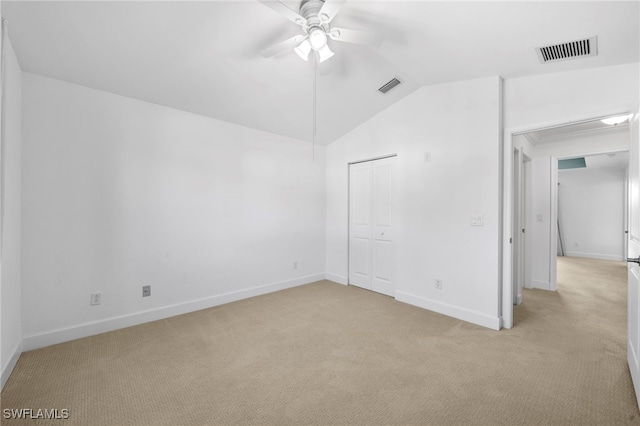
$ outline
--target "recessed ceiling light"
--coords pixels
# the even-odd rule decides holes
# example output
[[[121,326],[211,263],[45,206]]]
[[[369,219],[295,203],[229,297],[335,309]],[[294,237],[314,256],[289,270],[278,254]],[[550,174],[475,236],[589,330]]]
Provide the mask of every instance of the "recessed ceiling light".
[[[627,114],[623,115],[611,117],[610,117],[600,120],[604,123],[608,125],[616,125],[624,122],[628,120],[631,116],[631,114]]]

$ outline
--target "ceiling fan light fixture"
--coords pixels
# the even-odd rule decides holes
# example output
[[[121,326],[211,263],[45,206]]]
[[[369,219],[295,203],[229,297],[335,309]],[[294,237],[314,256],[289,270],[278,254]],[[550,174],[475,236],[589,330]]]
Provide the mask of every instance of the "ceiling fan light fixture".
[[[324,48],[327,44],[327,36],[325,32],[322,28],[318,27],[313,27],[309,32],[309,40],[310,44],[313,49],[318,51]]]
[[[625,114],[627,115],[623,115],[611,117],[606,118],[601,120],[604,124],[611,125],[616,125],[624,122],[628,120],[631,116],[630,114]]]
[[[335,55],[334,54],[334,51],[333,53],[326,43],[321,49],[317,50],[318,58],[318,62],[321,63]]]
[[[308,39],[305,39],[301,44],[294,48],[295,53],[302,59],[305,61],[308,61],[308,57],[312,47]]]

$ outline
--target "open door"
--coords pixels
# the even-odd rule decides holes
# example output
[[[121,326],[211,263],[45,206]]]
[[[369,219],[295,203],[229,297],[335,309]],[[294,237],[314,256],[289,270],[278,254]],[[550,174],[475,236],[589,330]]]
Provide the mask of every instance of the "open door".
[[[513,264],[512,268],[513,304],[518,305],[522,303],[522,292],[523,262],[522,241],[524,236],[523,211],[523,198],[522,194],[523,182],[523,157],[521,148],[514,148],[513,171],[513,211],[512,228],[513,243],[512,248],[513,252],[512,257]]]
[[[628,182],[629,194],[629,222],[628,245],[628,330],[628,340],[627,345],[628,363],[637,399],[640,395],[640,293],[639,289],[640,283],[640,122],[640,112],[637,105],[633,112],[633,116],[630,121],[629,178]]]

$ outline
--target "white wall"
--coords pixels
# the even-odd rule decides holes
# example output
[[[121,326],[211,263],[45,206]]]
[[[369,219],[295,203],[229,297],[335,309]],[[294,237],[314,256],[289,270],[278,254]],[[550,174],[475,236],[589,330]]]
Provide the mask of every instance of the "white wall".
[[[504,128],[510,131],[533,130],[559,124],[628,111],[638,99],[640,67],[638,63],[607,67],[593,68],[574,71],[505,79],[504,84]]]
[[[624,245],[624,204],[625,170],[618,168],[583,168],[579,169],[559,170],[558,175],[558,203],[560,227],[566,256],[572,256],[622,261]]]
[[[179,111],[30,74],[23,73],[23,330],[27,349],[227,302],[233,300],[324,278],[325,169],[324,148],[317,146],[314,162],[310,144]],[[89,306],[91,292],[102,292],[101,306]],[[151,297],[142,299],[142,285],[152,285]]]
[[[22,349],[21,308],[21,118],[21,100],[22,96],[21,77],[21,70],[10,41],[6,38],[4,103],[2,107],[2,142],[3,148],[2,169],[2,201],[3,205],[2,228],[2,259],[0,283],[0,327],[0,353],[1,379],[0,388],[4,385],[17,361]]]
[[[343,283],[347,283],[348,199],[348,163],[396,153],[393,221],[394,236],[396,299],[495,329],[499,328],[499,204],[501,83],[498,77],[423,87],[374,117],[327,147],[327,276]],[[484,215],[484,227],[470,227],[470,217]],[[443,290],[435,289],[434,278],[443,279]],[[424,152],[431,152],[431,162],[424,162]]]

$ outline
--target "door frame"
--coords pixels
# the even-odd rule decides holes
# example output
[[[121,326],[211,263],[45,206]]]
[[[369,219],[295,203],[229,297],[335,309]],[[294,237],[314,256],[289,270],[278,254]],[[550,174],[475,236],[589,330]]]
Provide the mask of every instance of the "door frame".
[[[629,114],[629,111],[633,111],[633,105],[629,104],[623,107],[595,112],[590,115],[539,123],[533,123],[517,127],[503,128],[503,144],[501,153],[502,161],[502,186],[501,190],[502,198],[502,240],[500,247],[502,253],[501,272],[501,282],[498,305],[501,312],[501,327],[509,329],[513,327],[513,279],[512,275],[513,249],[513,212],[514,208],[513,189],[514,170],[513,159],[514,145],[513,140],[515,136],[540,130],[587,122],[615,115]],[[557,188],[557,157],[554,165],[556,169],[555,182]],[[553,231],[554,227],[550,226],[551,232],[550,237],[558,237]],[[551,245],[557,249],[557,242],[551,238]],[[556,262],[551,262],[550,269],[555,268]],[[552,189],[552,210],[553,206],[553,187]],[[553,218],[550,213],[550,224]],[[556,255],[556,250],[550,254]],[[554,175],[552,172],[552,186]],[[552,157],[552,168],[554,162]],[[555,274],[549,273],[554,276],[555,283]]]
[[[522,245],[522,234],[521,229],[523,225],[522,222],[523,196],[522,192],[523,184],[522,180],[523,174],[523,150],[519,147],[514,147],[513,152],[513,156],[514,160],[513,165],[513,198],[512,236],[513,234],[512,247],[513,254],[512,259],[513,263],[512,268],[513,302],[516,306],[522,303],[522,296],[519,290],[520,284],[522,277],[523,260]]]
[[[367,162],[397,157],[397,153],[390,154],[353,161],[347,162],[347,266],[346,285],[350,285],[350,268],[351,264],[350,261],[351,249],[350,245],[351,237],[351,176],[350,169],[351,165]],[[394,263],[394,269],[395,267],[395,261]]]
[[[518,269],[514,272],[512,269],[512,276],[516,277],[516,282],[512,282],[514,289],[514,295],[513,300],[515,305],[522,304],[522,289],[526,287],[526,283],[527,279],[526,272],[528,265],[526,259],[526,240],[527,236],[526,232],[521,231],[528,229],[527,218],[527,198],[530,192],[529,184],[529,180],[526,176],[528,168],[526,163],[530,163],[532,159],[527,155],[522,147],[514,147],[513,153],[514,157],[514,172],[513,176],[514,182],[513,192],[514,196],[513,204],[514,208],[513,213],[513,238],[512,249],[517,255],[512,258],[513,266]]]

